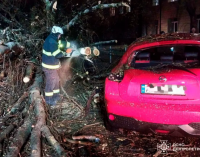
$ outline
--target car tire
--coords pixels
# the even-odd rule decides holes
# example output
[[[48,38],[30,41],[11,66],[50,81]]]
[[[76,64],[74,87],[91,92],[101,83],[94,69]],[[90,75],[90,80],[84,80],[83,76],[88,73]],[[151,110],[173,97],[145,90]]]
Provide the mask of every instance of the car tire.
[[[107,119],[104,121],[104,123],[106,130],[110,131],[111,132],[116,132],[118,129],[112,126]]]

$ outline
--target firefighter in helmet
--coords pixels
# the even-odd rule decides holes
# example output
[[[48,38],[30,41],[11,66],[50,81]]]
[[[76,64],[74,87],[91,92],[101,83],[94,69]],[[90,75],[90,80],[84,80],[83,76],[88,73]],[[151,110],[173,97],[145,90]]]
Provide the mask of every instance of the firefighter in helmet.
[[[70,49],[67,49],[66,53],[59,48],[64,46],[63,45],[59,45],[59,43],[62,43],[58,40],[61,39],[61,35],[63,35],[63,30],[62,28],[57,26],[53,26],[50,34],[45,40],[44,45],[43,43],[42,60],[42,68],[44,72],[46,80],[45,91],[45,100],[47,104],[51,106],[55,106],[60,99],[59,77],[57,70],[59,69],[61,65],[59,59],[60,58],[67,56],[67,53],[70,53]],[[70,47],[70,43],[68,41],[66,47]]]

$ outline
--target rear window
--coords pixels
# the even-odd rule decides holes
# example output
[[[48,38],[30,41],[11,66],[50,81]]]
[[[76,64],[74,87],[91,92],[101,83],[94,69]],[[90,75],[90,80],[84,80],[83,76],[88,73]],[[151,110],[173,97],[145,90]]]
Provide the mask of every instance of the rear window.
[[[143,50],[136,52],[136,56],[133,59],[131,63],[131,67],[136,68],[147,68],[156,66],[161,65],[178,65],[190,66],[199,64],[200,56],[200,47],[198,46],[186,46],[182,45],[180,46],[174,45],[166,46],[155,47]]]

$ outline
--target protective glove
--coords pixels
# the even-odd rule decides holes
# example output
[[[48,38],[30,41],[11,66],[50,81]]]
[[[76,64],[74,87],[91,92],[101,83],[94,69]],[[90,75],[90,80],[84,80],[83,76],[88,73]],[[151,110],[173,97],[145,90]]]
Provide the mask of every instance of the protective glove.
[[[72,48],[67,48],[65,52],[68,54],[72,52]]]
[[[74,50],[71,48],[67,48],[69,49],[66,49],[64,53],[64,57],[71,57],[72,54]]]

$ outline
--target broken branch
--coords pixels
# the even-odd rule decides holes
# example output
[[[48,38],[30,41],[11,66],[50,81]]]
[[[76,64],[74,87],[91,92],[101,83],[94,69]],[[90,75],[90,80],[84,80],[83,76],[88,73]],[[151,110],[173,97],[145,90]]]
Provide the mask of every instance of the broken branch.
[[[117,8],[115,7],[120,7],[122,6],[130,8],[130,7],[127,3],[121,2],[122,3],[118,3],[104,4],[99,4],[95,6],[94,5],[91,9],[87,9],[77,15],[66,25],[62,27],[65,31],[66,28],[68,30],[71,26],[75,24],[81,14],[86,14],[90,12],[98,9],[102,9],[114,7]]]
[[[66,157],[66,153],[59,143],[58,142],[51,133],[48,127],[46,125],[44,126],[43,126],[41,130],[42,130],[42,132],[46,138],[47,140],[56,151],[60,157]]]
[[[117,43],[117,40],[110,40],[108,41],[102,41],[91,44],[92,46],[97,45],[105,44],[112,43]]]

